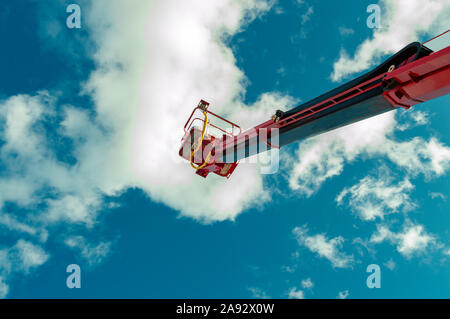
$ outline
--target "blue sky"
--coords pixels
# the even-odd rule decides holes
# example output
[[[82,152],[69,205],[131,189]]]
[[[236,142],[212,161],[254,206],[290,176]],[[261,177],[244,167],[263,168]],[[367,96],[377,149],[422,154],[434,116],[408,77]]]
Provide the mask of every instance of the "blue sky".
[[[187,163],[176,159],[184,121],[200,98],[211,100],[213,111],[227,116],[246,127],[269,118],[276,108],[288,108],[319,95],[360,74],[411,41],[427,39],[445,30],[449,2],[436,0],[417,11],[420,1],[381,1],[381,30],[368,29],[366,7],[374,1],[349,1],[349,6],[333,1],[251,1],[239,3],[225,0],[216,2],[148,1],[78,2],[82,11],[82,29],[66,28],[68,0],[51,2],[26,1],[5,3],[0,14],[0,32],[5,44],[0,52],[0,174],[0,296],[6,298],[332,298],[450,298],[449,192],[450,134],[447,124],[449,95],[406,110],[397,111],[281,149],[280,171],[272,175],[261,175],[255,164],[240,165],[229,181],[195,176]],[[82,271],[82,289],[66,288],[66,265],[78,263]],[[368,289],[366,267],[371,264],[381,265],[381,289]],[[407,20],[401,12],[413,12]]]

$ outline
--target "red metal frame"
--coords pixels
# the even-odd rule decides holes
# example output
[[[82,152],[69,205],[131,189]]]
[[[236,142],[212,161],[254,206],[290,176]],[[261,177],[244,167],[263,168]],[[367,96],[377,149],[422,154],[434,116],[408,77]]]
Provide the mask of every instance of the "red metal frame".
[[[236,140],[228,142],[228,144],[223,145],[222,143],[218,143],[217,149],[220,151],[227,148],[232,144],[238,144],[244,141],[246,137],[250,140],[259,134],[259,129],[263,128],[267,129],[276,128],[280,128],[311,116],[317,113],[332,107],[373,89],[382,85],[381,81],[373,85],[363,88],[364,87],[386,76],[387,72],[386,72],[350,89],[340,93],[324,101],[322,101],[314,105],[278,121],[269,120],[237,136]],[[357,91],[353,94],[351,94],[340,100],[337,99],[348,94],[353,91]],[[279,146],[268,144],[270,148],[279,148]],[[315,110],[313,109],[320,107],[319,109]]]
[[[362,88],[386,76],[387,72],[360,84],[358,86],[351,88],[332,97],[324,101],[322,101],[312,106],[298,112],[285,118],[281,119],[278,123],[277,127],[280,128],[292,123],[309,117],[315,114],[339,104],[373,89],[382,85],[383,83],[379,82],[369,87],[362,89]],[[342,99],[337,101],[341,97],[346,95],[355,91],[357,91],[353,94],[351,94],[346,97]],[[305,113],[308,113],[300,117],[297,117]]]
[[[446,94],[450,93],[450,47],[432,54],[417,61],[412,62],[390,72],[386,72],[367,81],[327,99],[287,117],[280,120],[278,123],[272,120],[269,120],[257,126],[238,135],[236,139],[226,144],[218,143],[217,149],[220,151],[229,147],[233,144],[239,144],[243,142],[246,137],[250,139],[257,135],[260,128],[280,128],[311,116],[317,113],[337,105],[348,100],[382,85],[383,82],[394,78],[400,85],[383,93],[383,96],[395,107],[409,108],[412,105]],[[393,98],[397,91],[404,95],[401,100]],[[415,71],[421,79],[420,82],[411,71]],[[379,82],[372,85],[370,84],[378,81]],[[340,99],[338,98],[345,96],[345,98]],[[348,94],[354,91],[356,91],[352,94]]]
[[[287,117],[281,119],[277,122],[273,120],[269,120],[249,130],[243,132],[238,125],[204,108],[200,104],[193,110],[184,127],[185,134],[183,146],[189,142],[185,139],[197,129],[191,127],[195,120],[205,121],[200,118],[193,118],[194,113],[198,110],[204,110],[209,114],[218,118],[234,127],[239,128],[239,134],[230,133],[213,124],[208,124],[234,138],[228,139],[209,137],[211,140],[215,139],[215,153],[222,154],[223,150],[244,142],[246,138],[251,139],[259,135],[259,129],[281,128],[314,115],[383,85],[383,83],[390,83],[392,88],[386,90],[382,95],[395,107],[401,107],[407,109],[416,104],[450,93],[450,46],[413,62],[405,63],[395,70],[381,74],[367,81]],[[228,178],[239,163],[216,163],[214,157],[204,169],[197,170],[197,174],[205,177],[211,172]],[[450,31],[449,30],[427,41],[428,42]],[[280,148],[264,140],[270,147]],[[211,142],[205,141],[203,148]]]
[[[450,93],[450,46],[445,48],[428,56],[401,67],[387,75],[385,81],[393,81],[397,85],[392,89],[383,93],[383,95],[393,106],[398,107],[409,108],[412,106]]]
[[[260,128],[280,128],[311,116],[380,86],[384,82],[393,78],[402,85],[383,93],[383,96],[395,107],[409,108],[410,106],[450,93],[449,82],[450,84],[450,76],[449,72],[450,64],[450,47],[446,48],[421,59],[404,65],[396,70],[384,73],[332,97],[280,120],[277,123],[272,120],[267,121],[255,127],[256,131]],[[404,97],[401,101],[393,97],[398,90]],[[246,135],[251,138],[252,134],[249,135],[245,132],[238,137],[238,144]],[[419,86],[418,82],[418,76],[423,81]],[[379,80],[384,79],[373,85],[369,85]],[[345,95],[345,98],[338,100]],[[349,94],[354,91],[355,93]]]
[[[200,130],[193,127],[193,123],[197,120],[205,122],[205,120],[198,117],[192,118],[197,110],[204,111],[213,116],[231,125],[233,132],[235,127],[239,129],[239,134],[243,133],[240,126],[208,110],[209,103],[203,100],[201,100],[198,106],[193,110],[184,127],[185,134],[182,139],[182,146],[179,152],[180,156],[190,161],[190,154],[187,156],[183,151],[187,146],[190,151],[192,146],[190,144],[189,137],[197,131],[200,135]],[[196,174],[197,174],[205,178],[211,172],[224,177],[229,178],[237,166],[239,162],[229,163],[216,163],[213,155],[207,165],[203,168],[196,170]],[[206,147],[210,147],[210,144],[215,142],[217,139],[213,136],[205,136],[202,145],[201,152],[203,154]],[[226,135],[233,137],[238,136],[231,132],[231,133],[209,122],[207,125],[218,129]],[[198,165],[203,163],[194,163]]]
[[[236,136],[215,125],[210,123],[208,123],[208,126],[211,126],[221,131],[225,134],[229,135],[230,136]],[[185,136],[188,133],[191,128],[193,123],[197,120],[203,122],[205,122],[205,120],[197,117],[193,119],[187,130],[185,130]],[[184,138],[183,136],[182,141]]]
[[[228,123],[233,127],[235,127],[239,129],[239,133],[238,135],[242,133],[242,130],[240,126],[212,112],[207,109],[205,111],[209,114],[227,123]],[[192,124],[196,119],[201,120],[204,122],[204,120],[199,118],[194,118],[188,128],[188,125],[194,114],[197,110],[199,110],[203,111],[200,106],[197,106],[192,112],[185,125],[184,128],[185,133],[187,133],[190,129],[192,125]],[[236,136],[235,134],[227,132],[224,130],[214,125],[211,124],[207,124],[217,128],[227,134],[231,136]]]

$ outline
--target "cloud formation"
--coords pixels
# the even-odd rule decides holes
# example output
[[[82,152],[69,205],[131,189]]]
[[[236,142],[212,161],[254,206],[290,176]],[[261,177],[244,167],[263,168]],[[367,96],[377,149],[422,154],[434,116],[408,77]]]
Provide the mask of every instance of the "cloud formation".
[[[341,236],[329,239],[324,234],[308,235],[309,231],[306,225],[302,225],[304,226],[294,228],[293,233],[298,241],[299,245],[303,246],[307,248],[312,252],[316,254],[320,257],[329,260],[334,268],[347,268],[352,266],[354,260],[353,255],[348,255],[341,251],[342,246],[345,239]]]
[[[41,246],[32,243],[32,242],[21,239],[20,238],[12,247],[0,249],[0,298],[6,297],[9,291],[9,287],[7,280],[12,276],[19,274],[27,274],[32,270],[44,264],[50,257]]]
[[[81,256],[86,260],[89,266],[95,266],[99,264],[104,261],[104,259],[108,257],[111,252],[112,243],[103,241],[96,244],[91,243],[81,236],[72,236],[65,239],[65,244],[75,250],[79,251]]]
[[[436,237],[426,232],[423,226],[414,224],[410,222],[404,224],[403,230],[397,233],[392,232],[386,225],[377,225],[377,231],[370,237],[370,242],[378,244],[382,242],[387,241],[395,245],[398,252],[408,258],[424,252],[436,244]]]
[[[343,290],[345,291],[340,291],[338,294],[337,299],[346,299],[349,295],[349,291],[347,290]]]
[[[245,91],[245,76],[236,66],[233,54],[224,41],[254,19],[262,15],[271,8],[272,2],[255,0],[240,2],[222,0],[213,2],[193,1],[156,2],[147,10],[146,5],[132,7],[122,2],[115,3],[114,9],[102,14],[101,25],[95,12],[100,11],[101,4],[95,3],[92,16],[88,19],[100,49],[96,57],[98,66],[85,88],[95,99],[98,120],[106,127],[112,127],[115,134],[110,145],[109,157],[121,174],[115,173],[119,182],[141,188],[155,201],[164,203],[184,215],[206,222],[234,219],[241,211],[257,203],[262,203],[270,198],[264,189],[262,179],[257,166],[240,165],[230,181],[211,175],[205,180],[195,175],[191,167],[177,156],[183,125],[191,111],[201,98],[208,100],[214,112],[221,114],[246,128],[268,118],[277,105],[289,104],[291,100],[276,93],[266,93],[254,104],[248,107],[241,101]],[[102,27],[106,20],[114,22],[113,27]],[[133,16],[134,24],[130,24],[129,16]]]
[[[228,38],[271,9],[273,1],[252,0],[240,1],[223,0],[211,1],[162,1],[153,3],[142,1],[107,1],[83,2],[82,6],[89,6],[84,19],[96,48],[92,58],[97,68],[82,86],[82,93],[93,99],[94,109],[89,111],[76,105],[59,105],[58,99],[47,91],[10,97],[0,102],[0,161],[4,169],[0,178],[0,225],[13,233],[31,237],[30,241],[21,239],[14,246],[0,250],[0,297],[8,293],[7,278],[17,270],[26,273],[46,262],[50,254],[43,249],[53,225],[65,224],[93,228],[98,220],[98,214],[105,206],[104,196],[119,196],[126,188],[137,187],[143,189],[152,200],[163,203],[182,214],[204,222],[232,220],[245,209],[270,200],[270,193],[264,188],[262,176],[256,166],[241,165],[229,181],[210,175],[206,181],[195,175],[191,168],[177,156],[183,123],[200,98],[210,100],[214,111],[248,127],[267,119],[274,110],[293,103],[293,99],[275,92],[265,93],[252,105],[243,104],[246,77],[236,65],[235,57],[226,43]],[[411,172],[440,175],[448,168],[450,150],[433,138],[428,141],[419,138],[406,142],[397,142],[389,136],[395,123],[392,113],[303,143],[298,152],[300,160],[292,169],[289,186],[309,196],[318,189],[325,180],[342,172],[344,163],[363,153],[384,155]],[[343,237],[328,239],[324,234],[310,235],[304,226],[295,230],[299,242],[318,255],[329,260],[335,268],[343,268],[352,265],[353,257],[340,252]],[[110,243],[91,244],[77,234],[70,234],[64,243],[91,262],[98,262],[109,254]],[[3,210],[6,203],[13,203],[25,211],[21,217]]]
[[[289,173],[289,185],[292,189],[305,196],[310,196],[317,192],[325,181],[342,173],[345,164],[363,156],[367,158],[386,158],[413,177],[422,174],[427,178],[443,175],[448,170],[450,163],[450,148],[443,144],[436,138],[432,137],[427,140],[421,137],[417,137],[404,141],[396,140],[395,133],[397,126],[397,121],[395,117],[396,112],[388,112],[312,138],[300,144]]]
[[[301,281],[302,288],[303,287],[305,289],[309,289],[313,288],[314,284],[310,278],[307,278]]]
[[[265,14],[273,6],[273,1],[255,0],[238,1],[224,0],[210,2],[194,1],[149,2],[136,0],[131,2],[117,1],[81,1],[83,12],[83,26],[88,32],[95,49],[91,55],[96,68],[81,86],[81,93],[93,100],[93,110],[79,105],[61,105],[56,94],[49,93],[52,88],[33,94],[20,94],[0,101],[0,160],[3,167],[0,177],[0,226],[15,234],[30,236],[35,241],[45,243],[56,225],[67,225],[69,229],[65,243],[87,259],[89,263],[101,260],[109,254],[109,243],[91,244],[77,234],[73,234],[75,225],[90,229],[97,224],[99,211],[108,207],[105,197],[117,196],[129,188],[142,188],[153,201],[164,203],[181,214],[207,223],[234,218],[245,209],[270,200],[258,168],[253,165],[240,165],[235,175],[228,181],[211,175],[205,180],[196,175],[189,165],[178,157],[183,125],[193,108],[201,98],[209,100],[214,111],[239,122],[244,129],[269,118],[275,108],[292,103],[292,99],[274,92],[264,94],[250,107],[243,103],[246,79],[226,42],[234,34],[241,31],[247,24]],[[45,262],[46,253],[28,245],[26,241],[19,241],[14,247],[3,250],[2,269],[10,268],[10,249],[17,252],[17,260],[25,273]],[[4,211],[5,205],[12,203],[24,211],[20,217]],[[4,270],[1,274],[0,289],[4,296],[9,291],[5,287],[9,272]],[[47,8],[47,3],[39,3],[43,8]]]
[[[295,287],[293,287],[289,289],[288,296],[289,299],[305,299],[304,292],[301,290],[299,290]]]
[[[367,176],[359,181],[357,184],[349,188],[345,188],[336,198],[337,205],[342,205],[347,198],[348,204],[354,212],[356,212],[361,219],[366,221],[370,220],[372,221],[377,218],[384,219],[385,215],[401,211],[406,212],[415,208],[416,206],[409,196],[409,194],[414,187],[407,177],[398,184],[394,184],[391,178],[387,173],[378,178]]]
[[[334,68],[330,78],[336,82],[340,81],[348,76],[365,70],[373,66],[380,61],[382,57],[388,54],[393,54],[411,42],[418,41],[421,34],[426,34],[432,37],[446,30],[450,24],[450,0],[429,0],[425,2],[421,0],[380,0],[379,4],[381,8],[381,27],[374,30],[372,37],[367,39],[360,44],[353,56],[350,56],[344,48],[341,51],[340,56],[334,64]]]
[[[268,118],[276,105],[289,104],[291,98],[275,93],[264,93],[251,108],[243,104],[245,75],[236,66],[232,52],[222,40],[239,31],[246,24],[268,11],[272,6],[272,1],[250,0],[245,2],[221,1],[206,4],[202,1],[187,3],[179,1],[149,5],[147,1],[136,1],[131,5],[118,1],[93,3],[86,12],[86,23],[98,48],[94,55],[97,66],[83,88],[83,93],[91,96],[94,101],[94,114],[73,106],[63,106],[62,121],[57,120],[57,99],[43,91],[34,96],[22,95],[11,97],[2,103],[0,111],[5,120],[1,128],[4,143],[1,147],[2,160],[7,167],[7,175],[0,178],[0,203],[13,202],[25,207],[35,205],[43,200],[41,192],[46,187],[52,188],[54,196],[45,199],[47,210],[43,219],[49,223],[62,221],[92,225],[102,204],[102,195],[114,196],[130,187],[142,187],[152,199],[165,203],[186,215],[205,221],[232,219],[245,208],[268,199],[262,185],[262,179],[257,168],[245,165],[239,166],[239,172],[229,181],[213,176],[203,181],[177,156],[183,123],[200,98],[205,98],[212,102],[214,111],[232,117],[251,120],[240,121],[244,128]],[[59,158],[58,149],[45,131],[46,125],[60,125],[54,137],[74,148],[68,151],[75,163],[71,165]],[[20,226],[10,218],[3,218],[3,224],[30,233],[33,229]]]

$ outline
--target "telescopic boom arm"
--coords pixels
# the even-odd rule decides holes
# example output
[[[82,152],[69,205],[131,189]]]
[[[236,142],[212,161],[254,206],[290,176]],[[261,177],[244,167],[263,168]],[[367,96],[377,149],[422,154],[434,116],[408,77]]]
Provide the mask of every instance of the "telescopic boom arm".
[[[449,30],[429,41],[447,35],[444,48],[434,52],[425,45],[418,42],[411,43],[371,71],[328,92],[312,100],[285,112],[278,110],[269,120],[243,132],[239,126],[208,110],[209,103],[202,100],[192,113],[185,126],[185,133],[179,155],[188,160],[200,176],[205,177],[212,172],[224,177],[229,178],[239,163],[239,160],[273,148],[277,148],[316,135],[399,108],[408,109],[413,106],[450,93],[450,48],[448,38]],[[232,128],[230,132],[208,121],[208,116],[226,122]],[[205,130],[210,127],[220,131],[219,135],[210,134]],[[204,118],[194,117],[195,111],[202,111]],[[203,122],[203,130],[193,125],[197,121]]]

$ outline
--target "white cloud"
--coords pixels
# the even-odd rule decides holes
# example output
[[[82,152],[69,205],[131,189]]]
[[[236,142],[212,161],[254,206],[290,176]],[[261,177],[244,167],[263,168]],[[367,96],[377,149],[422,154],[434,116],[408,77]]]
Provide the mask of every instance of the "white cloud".
[[[280,6],[278,5],[274,7],[274,12],[278,15],[285,14],[285,10]]]
[[[406,123],[401,123],[401,122],[397,125],[397,129],[401,131],[404,131],[411,128],[422,125],[425,125],[429,123],[429,114],[426,112],[419,110],[415,109],[407,112],[401,112],[400,114],[400,118],[403,118],[402,117],[407,119]]]
[[[393,259],[390,259],[383,264],[383,265],[387,267],[388,269],[393,270],[396,268],[396,264]]]
[[[337,299],[346,299],[349,295],[349,291],[347,290],[345,290],[340,292],[339,291]]]
[[[382,7],[381,22],[381,28],[374,29],[373,36],[367,39],[359,45],[353,57],[349,56],[346,50],[342,49],[339,59],[335,62],[333,72],[331,75],[332,81],[338,81],[350,75],[367,69],[379,61],[382,56],[389,54],[393,54],[409,43],[418,40],[420,35],[425,33],[431,36],[434,36],[447,29],[450,22],[450,0],[429,0],[425,2],[421,0],[380,0],[379,3]]]
[[[450,159],[450,148],[443,144],[434,137],[427,139],[417,137],[407,140],[399,140],[393,136],[396,130],[405,130],[415,126],[427,124],[429,120],[428,113],[419,110],[401,111],[390,112],[329,132],[302,142],[295,155],[291,161],[292,165],[287,167],[290,188],[307,197],[311,196],[320,189],[323,183],[342,173],[346,163],[359,159],[376,158],[386,158],[413,177],[422,173],[427,178],[443,175],[449,169]],[[339,80],[345,75],[360,71],[369,67],[382,55],[396,51],[409,42],[409,38],[416,39],[418,33],[428,31],[435,34],[444,25],[444,21],[450,21],[450,16],[440,9],[448,6],[450,0],[440,1],[430,1],[422,7],[422,2],[416,0],[395,2],[390,0],[382,1],[385,14],[382,18],[382,29],[374,31],[374,39],[363,42],[353,59],[346,57],[344,52],[339,62],[335,63],[334,80]],[[370,219],[383,215],[379,205],[371,208],[368,203],[362,213],[363,218]],[[396,114],[400,115],[400,120],[406,118],[406,123],[398,122],[395,117]],[[407,178],[404,180],[403,189],[410,189]],[[386,48],[386,52],[377,51],[377,46]],[[424,19],[411,18],[424,16]],[[397,198],[405,195],[398,193]]]
[[[418,110],[416,110],[412,112],[408,112],[408,114],[410,114],[412,118],[417,125],[424,125],[429,123],[429,114],[426,112]]]
[[[404,255],[408,256],[418,251],[422,251],[426,249],[430,244],[434,243],[434,237],[424,232],[423,226],[418,225],[409,228],[402,233],[397,234],[397,239],[399,243],[397,247],[397,250]]]
[[[308,278],[301,281],[302,288],[303,287],[305,289],[311,289],[314,285],[314,284],[310,278]]]
[[[416,254],[423,253],[433,246],[436,242],[435,236],[427,233],[422,225],[415,225],[409,222],[404,225],[403,230],[397,233],[392,232],[386,225],[377,225],[377,231],[371,236],[370,241],[373,243],[380,243],[384,241],[388,241],[396,246],[397,251],[406,257],[409,258]]]
[[[446,200],[446,196],[443,194],[439,192],[429,192],[430,197],[433,199],[439,198],[440,199],[445,201]]]
[[[291,104],[292,100],[275,92],[263,94],[257,102],[249,107],[243,103],[246,80],[225,40],[270,10],[275,1],[251,0],[242,1],[222,0],[208,2],[194,1],[149,2],[145,0],[137,0],[132,3],[120,1],[82,1],[83,13],[83,28],[89,32],[95,51],[91,53],[96,68],[82,87],[82,93],[93,99],[93,110],[67,105],[58,105],[58,100],[45,90],[32,95],[17,95],[0,101],[0,162],[4,169],[0,178],[0,207],[12,202],[24,211],[23,218],[3,214],[0,223],[10,231],[31,235],[42,241],[47,240],[48,230],[56,225],[76,224],[87,227],[95,226],[99,211],[107,206],[103,197],[119,195],[129,187],[142,188],[153,201],[164,203],[184,215],[206,222],[232,220],[245,209],[270,200],[269,192],[263,188],[262,177],[257,166],[241,165],[229,181],[212,175],[205,180],[196,175],[189,165],[178,157],[183,125],[191,111],[201,98],[209,100],[214,111],[238,122],[245,128],[269,118],[276,106]],[[36,267],[46,260],[47,253],[23,241],[11,248],[27,270]],[[110,244],[91,245],[86,243],[78,247],[82,255],[94,261],[103,258]],[[61,155],[60,145],[67,146]],[[65,230],[69,233],[73,230],[69,225]],[[39,3],[44,9],[49,4]],[[75,247],[69,239],[66,244]]]
[[[318,136],[307,140],[301,143],[296,153],[295,162],[289,175],[289,184],[291,188],[305,195],[310,196],[319,189],[323,182],[332,177],[338,175],[342,172],[345,161],[351,161],[358,155],[373,145],[377,147],[386,141],[386,133],[392,131],[395,122],[393,113],[386,113],[379,116],[368,119]]]
[[[311,17],[314,12],[314,10],[312,6],[309,6],[307,10],[303,15],[302,13],[301,19],[301,23],[302,25],[306,23],[310,20]]]
[[[93,181],[97,175],[94,170],[90,170],[84,162],[71,167],[67,164],[58,160],[54,147],[54,140],[46,138],[50,132],[45,132],[45,125],[53,125],[55,106],[55,101],[44,91],[35,96],[20,95],[10,98],[0,105],[0,112],[6,114],[6,121],[0,128],[5,143],[0,150],[0,160],[6,168],[0,181],[0,189],[5,190],[0,197],[0,205],[7,201],[12,202],[24,208],[32,208],[37,204],[46,202],[46,196],[58,195],[71,193],[79,195],[85,194],[99,194],[95,189],[101,187],[97,181],[94,185]],[[49,198],[50,204],[56,200]],[[47,214],[43,214],[42,219],[46,219]],[[99,141],[93,138],[93,144]],[[82,200],[80,206],[85,205]]]
[[[288,298],[291,299],[305,299],[304,292],[300,290],[299,290],[295,287],[291,287],[288,293]]]
[[[28,234],[28,235],[35,236],[40,232],[40,230],[34,227],[33,227],[26,223],[21,222],[13,215],[5,213],[3,213],[0,217],[0,225],[5,227],[9,230]],[[46,237],[44,233],[41,237],[45,242]]]
[[[417,150],[422,152],[423,157],[428,158],[430,162],[432,170],[437,174],[435,175],[441,175],[445,173],[449,166],[450,158],[450,148],[443,146],[437,139],[433,138],[426,145],[425,149],[421,150],[419,149]]]
[[[339,32],[341,36],[347,36],[352,35],[354,34],[354,30],[352,28],[348,28],[344,27],[340,26],[342,27],[339,27]]]
[[[262,183],[262,178],[256,165],[240,165],[235,175],[228,181],[213,175],[203,180],[177,155],[184,122],[200,98],[211,100],[214,111],[239,121],[244,128],[269,118],[277,104],[290,104],[291,99],[275,93],[262,94],[259,100],[249,108],[243,102],[245,75],[236,67],[233,53],[222,41],[223,37],[239,31],[245,24],[262,15],[271,8],[273,1],[250,0],[242,2],[224,0],[209,3],[176,1],[170,3],[162,2],[151,5],[146,1],[136,1],[133,6],[122,2],[99,1],[82,4],[90,9],[85,11],[84,25],[90,32],[98,48],[93,57],[98,66],[85,85],[83,93],[91,95],[95,105],[94,114],[72,106],[59,106],[56,99],[43,90],[34,96],[20,95],[8,98],[0,104],[1,121],[0,128],[4,142],[0,151],[0,159],[5,166],[6,174],[0,177],[0,207],[6,202],[12,202],[23,208],[33,209],[38,204],[46,208],[39,216],[27,216],[41,227],[60,222],[76,223],[91,227],[95,224],[98,211],[103,207],[103,195],[116,196],[129,187],[140,187],[154,200],[164,203],[185,215],[208,222],[235,218],[240,212],[248,207],[262,203],[270,198]],[[77,164],[70,164],[59,159],[54,139],[49,139],[45,127],[59,125],[56,136],[74,147],[70,154]],[[3,218],[11,230],[34,232],[29,225],[19,225]],[[57,115],[63,115],[60,122]]]
[[[2,277],[1,275],[0,278],[0,299],[4,299],[7,295],[9,291],[9,287],[5,282]]]
[[[308,248],[311,252],[316,253],[319,257],[324,258],[330,261],[333,267],[338,268],[344,268],[351,267],[354,260],[352,255],[348,255],[340,251],[340,247],[341,248],[344,241],[344,238],[340,236],[334,238],[328,239],[324,234],[308,235],[309,229],[305,226],[294,228],[293,232],[299,244]]]
[[[362,239],[361,237],[357,237],[352,240],[353,245],[354,244],[356,244],[355,247],[360,255],[363,256],[365,255],[365,251],[361,248],[363,248],[368,251],[367,252],[373,256],[375,255],[375,251],[369,246],[369,240],[367,239]]]
[[[262,299],[270,299],[270,295],[269,297],[266,292],[260,289],[260,288],[251,287],[247,289],[251,292],[253,298]]]
[[[316,192],[325,181],[342,173],[346,162],[350,162],[363,155],[367,157],[384,157],[388,159],[411,175],[423,174],[428,178],[443,175],[449,167],[450,161],[450,148],[438,141],[435,137],[431,137],[428,141],[420,137],[416,137],[406,141],[398,141],[393,137],[396,126],[395,112],[389,112],[384,114],[337,129],[307,140],[300,144],[291,168],[288,168],[289,174],[289,186],[303,195],[310,196]]]
[[[341,206],[348,197],[348,204],[352,210],[356,212],[362,220],[374,220],[377,218],[384,219],[385,214],[395,213],[401,211],[409,211],[417,207],[408,195],[414,187],[407,177],[397,184],[394,184],[391,177],[387,174],[383,174],[378,178],[368,176],[362,179],[355,185],[349,188],[345,188],[336,198],[337,203]]]
[[[35,268],[43,264],[48,260],[49,256],[41,247],[30,242],[21,239],[16,242],[14,246],[0,250],[0,275],[11,274],[9,273],[22,272],[27,273],[33,268]]]
[[[27,274],[32,270],[45,263],[50,257],[43,249],[43,248],[28,241],[20,239],[12,247],[0,249],[0,298],[5,298],[9,291],[9,287],[6,281],[11,277],[20,274]]]
[[[27,273],[33,268],[37,267],[43,264],[48,260],[49,256],[41,247],[33,244],[24,240],[19,240],[13,248],[12,253],[18,257],[20,261],[20,267]]]
[[[269,118],[278,105],[289,104],[290,100],[277,94],[263,94],[260,100],[250,107],[243,104],[245,76],[236,66],[233,52],[220,40],[225,36],[239,31],[244,24],[270,10],[272,2],[260,1],[235,2],[222,0],[210,2],[197,1],[191,2],[180,1],[154,3],[150,10],[117,3],[114,11],[108,11],[105,18],[114,22],[113,29],[98,28],[94,13],[90,20],[92,30],[97,30],[100,48],[96,61],[101,67],[94,73],[86,87],[86,92],[91,92],[95,99],[99,119],[107,126],[115,125],[116,136],[111,146],[116,151],[109,155],[115,162],[115,168],[123,172],[125,180],[145,190],[152,199],[163,203],[188,216],[208,222],[235,218],[241,211],[255,204],[267,201],[269,197],[263,187],[262,179],[256,166],[240,165],[229,181],[212,175],[205,179],[199,178],[185,161],[178,158],[182,128],[190,112],[202,97],[211,102],[211,110],[239,123],[244,129]],[[131,25],[127,15],[123,16],[125,11],[137,22]],[[95,1],[93,12],[100,11]],[[110,67],[119,64],[120,68]],[[133,46],[133,52],[128,51]]]
[[[283,265],[281,268],[283,272],[292,273],[294,273],[295,272],[297,267],[295,266],[297,265],[291,266]]]
[[[69,195],[64,195],[63,197],[56,199],[51,199],[47,201],[48,205],[48,210],[47,217],[50,222],[59,221],[67,221],[73,223],[78,223],[83,222],[91,226],[96,214],[96,208],[98,208],[100,204],[100,200],[98,196],[89,196],[85,197]]]
[[[32,97],[21,95],[12,97],[5,102],[0,111],[4,120],[4,127],[2,136],[5,142],[2,148],[3,151],[13,152],[27,159],[29,159],[39,153],[43,140],[38,136],[28,134],[37,120],[44,116],[45,105],[51,102],[51,98],[44,92],[40,95],[41,99],[36,99]]]
[[[87,241],[84,237],[80,236],[72,236],[65,240],[66,245],[78,251],[82,257],[86,260],[89,266],[95,266],[101,263],[106,258],[110,255],[111,251],[111,247],[112,243],[110,242],[100,242],[97,244],[93,244]]]

